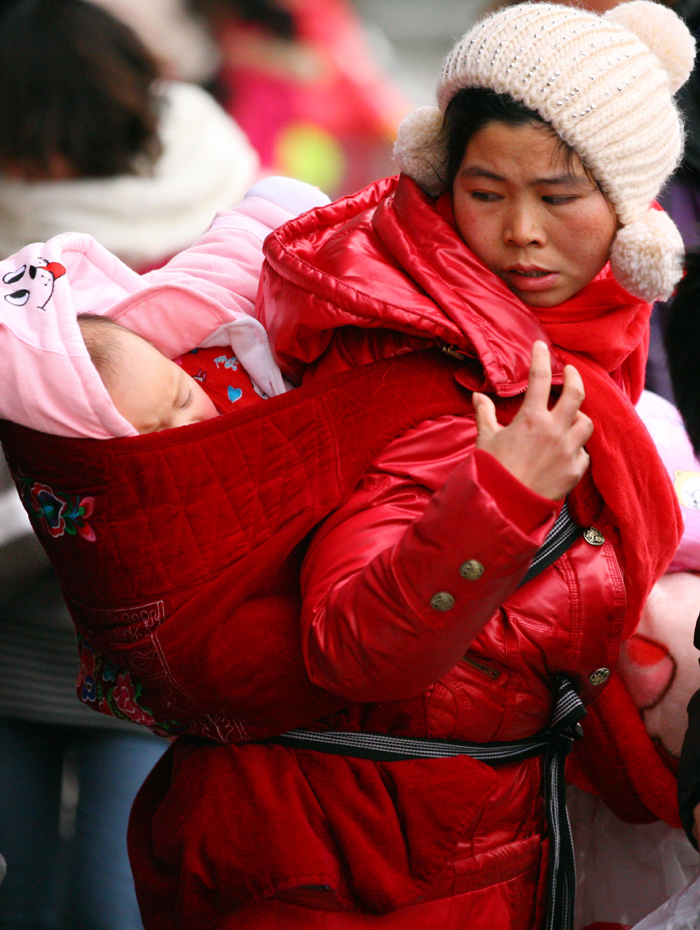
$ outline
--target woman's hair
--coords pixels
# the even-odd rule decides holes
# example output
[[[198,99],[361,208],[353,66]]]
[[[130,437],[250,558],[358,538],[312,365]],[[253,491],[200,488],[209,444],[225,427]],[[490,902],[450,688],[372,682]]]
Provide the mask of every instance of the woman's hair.
[[[514,127],[535,124],[540,126],[557,140],[563,157],[569,171],[575,152],[536,111],[530,109],[507,94],[500,94],[488,88],[469,87],[458,91],[452,98],[445,111],[439,143],[446,151],[445,168],[445,185],[448,190],[452,188],[468,145],[473,136],[492,122],[498,122]]]
[[[679,283],[667,313],[664,338],[675,402],[682,416],[692,445],[696,453],[700,456],[700,367],[697,362],[700,357],[700,315],[698,311],[700,304],[700,252],[689,255],[686,264],[686,273]]]
[[[124,327],[107,317],[88,313],[78,315],[77,319],[81,334],[90,358],[108,391],[114,384],[123,361],[124,353],[123,343],[118,337],[118,331],[132,332]]]
[[[162,151],[158,135],[159,103],[153,86],[159,76],[158,65],[131,29],[97,6],[81,0],[6,0],[0,3],[0,166],[18,177],[50,179],[56,176],[52,168],[58,160],[66,168],[66,176],[89,178],[107,177],[136,172],[142,164],[155,161]]]

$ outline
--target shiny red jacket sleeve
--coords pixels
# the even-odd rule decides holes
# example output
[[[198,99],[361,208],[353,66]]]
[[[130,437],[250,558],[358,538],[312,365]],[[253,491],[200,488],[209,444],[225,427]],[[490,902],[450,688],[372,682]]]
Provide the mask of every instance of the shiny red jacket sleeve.
[[[305,658],[311,681],[349,700],[368,702],[400,699],[420,693],[454,666],[483,627],[518,585],[555,519],[560,505],[528,490],[488,454],[474,449],[474,428],[468,433],[471,443],[455,465],[454,456],[417,466],[409,461],[416,438],[422,449],[438,422],[430,421],[390,445],[347,502],[317,532],[309,548],[302,576],[304,603],[302,624]],[[471,559],[485,568],[481,577],[472,581],[460,575],[460,567]],[[442,473],[446,479],[429,487]]]

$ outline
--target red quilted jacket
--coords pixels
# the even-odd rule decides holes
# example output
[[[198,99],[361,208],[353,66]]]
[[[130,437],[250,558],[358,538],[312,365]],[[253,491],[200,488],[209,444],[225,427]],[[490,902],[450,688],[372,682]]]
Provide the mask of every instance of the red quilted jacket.
[[[387,445],[352,493],[315,533],[304,562],[301,648],[311,682],[346,702],[348,707],[317,722],[317,727],[489,742],[527,737],[549,724],[555,677],[565,671],[589,703],[615,665],[625,622],[626,596],[621,540],[588,473],[569,498],[570,512],[582,528],[594,525],[605,540],[601,546],[579,539],[557,563],[521,588],[517,587],[555,518],[557,506],[526,490],[487,454],[475,451],[474,417],[445,414],[424,420]],[[537,929],[543,919],[547,853],[539,758],[493,770],[469,758],[386,763],[259,745],[208,747],[180,741],[144,786],[132,819],[130,847],[146,928],[355,928],[378,925],[393,930],[509,927],[513,930]],[[454,379],[470,390],[485,389],[497,398],[501,423],[513,418],[525,388],[532,342],[547,336],[533,315],[520,312],[451,233],[438,231],[425,203],[404,179],[394,200],[415,198],[426,216],[404,223],[389,209],[373,211],[396,187],[393,178],[281,228],[268,239],[259,310],[288,373],[310,387],[320,378],[427,346],[456,346],[462,361]],[[561,382],[561,361],[553,354],[555,381]]]

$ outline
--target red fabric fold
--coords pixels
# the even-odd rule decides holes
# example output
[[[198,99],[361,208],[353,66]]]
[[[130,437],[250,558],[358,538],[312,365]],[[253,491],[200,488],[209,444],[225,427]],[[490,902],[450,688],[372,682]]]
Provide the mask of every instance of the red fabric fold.
[[[620,529],[627,599],[623,636],[632,634],[652,585],[668,566],[680,538],[681,520],[676,497],[655,448],[633,407],[642,392],[648,343],[649,305],[627,293],[613,276],[609,266],[569,301],[552,308],[534,310],[518,299],[464,244],[456,229],[449,194],[435,200],[424,194],[412,180],[403,176],[376,185],[306,217],[271,235],[266,245],[268,283],[265,309],[277,344],[290,359],[306,362],[320,355],[336,327],[357,327],[376,342],[378,332],[393,330],[404,337],[446,340],[481,366],[479,389],[505,398],[525,391],[532,343],[538,337],[550,343],[555,382],[561,379],[563,363],[575,364],[582,377],[587,395],[582,408],[596,427],[587,447],[592,461],[589,473],[570,496],[571,513],[584,525],[597,519],[603,497],[606,518]],[[602,795],[615,807],[615,794],[632,798],[637,788],[622,776],[632,766],[644,772],[654,750],[636,709],[613,687],[605,698],[605,716],[633,719],[638,739],[624,747],[627,754],[613,753],[593,710],[579,761],[599,770],[601,758],[610,775]],[[635,798],[637,818],[664,816],[673,800],[673,787],[664,781],[663,804]],[[295,337],[295,322],[303,309],[303,347]],[[317,299],[309,305],[302,288],[311,282]]]
[[[623,821],[631,823],[648,823],[660,819],[673,827],[681,827],[677,800],[676,777],[667,766],[647,732],[641,717],[620,677],[614,675],[584,720],[585,738],[577,745],[567,764],[567,780],[584,789],[600,795],[613,812]],[[594,763],[601,760],[605,759],[605,765]]]
[[[608,263],[596,278],[569,300],[550,308],[530,308],[511,293],[509,311],[536,316],[562,363],[575,365],[583,380],[586,396],[582,409],[594,422],[594,433],[586,446],[591,458],[591,476],[605,503],[608,517],[620,529],[627,576],[635,581],[627,586],[627,607],[624,637],[632,634],[653,584],[667,568],[677,548],[683,526],[678,501],[651,437],[633,407],[643,392],[651,306],[630,294],[616,281]],[[401,197],[411,205],[400,210],[404,222],[414,215],[423,226],[432,203],[413,182],[400,181]],[[449,194],[442,195],[432,207],[458,237]],[[482,264],[484,277],[492,279],[495,288],[499,279]]]

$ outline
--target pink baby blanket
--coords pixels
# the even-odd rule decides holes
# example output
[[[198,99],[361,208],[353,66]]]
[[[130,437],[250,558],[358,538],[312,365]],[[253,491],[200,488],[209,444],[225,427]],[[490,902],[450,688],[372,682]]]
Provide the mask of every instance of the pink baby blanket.
[[[87,353],[76,318],[82,313],[104,314],[151,341],[163,353],[172,359],[198,346],[229,345],[258,387],[270,397],[285,392],[285,385],[272,354],[264,328],[252,315],[263,257],[262,242],[273,229],[302,212],[329,202],[318,189],[287,178],[268,178],[253,186],[237,209],[217,215],[208,231],[191,247],[173,258],[166,266],[141,277],[88,235],[67,232],[42,243],[33,243],[0,263],[0,417],[45,433],[69,437],[101,439],[137,435],[133,427],[118,413]]]

